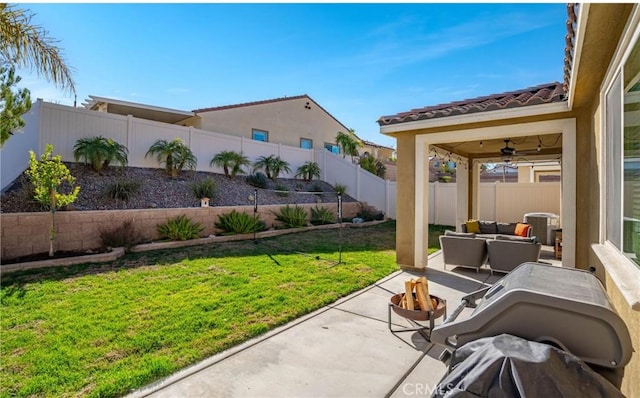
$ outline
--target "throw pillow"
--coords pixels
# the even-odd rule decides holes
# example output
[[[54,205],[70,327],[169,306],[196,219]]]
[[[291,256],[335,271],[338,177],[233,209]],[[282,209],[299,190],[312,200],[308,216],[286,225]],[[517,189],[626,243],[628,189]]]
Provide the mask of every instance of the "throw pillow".
[[[481,233],[480,228],[479,222],[476,220],[468,220],[470,221],[465,222],[466,228],[466,232],[469,233],[477,233],[477,234]]]
[[[516,236],[527,237],[528,235],[528,231],[530,227],[530,225],[521,223],[517,223],[515,230],[515,234]]]
[[[497,226],[498,234],[502,234],[513,235],[515,234],[515,230],[517,223],[497,223]]]
[[[480,233],[485,234],[494,234],[498,233],[497,224],[496,222],[492,221],[478,221],[479,225]]]

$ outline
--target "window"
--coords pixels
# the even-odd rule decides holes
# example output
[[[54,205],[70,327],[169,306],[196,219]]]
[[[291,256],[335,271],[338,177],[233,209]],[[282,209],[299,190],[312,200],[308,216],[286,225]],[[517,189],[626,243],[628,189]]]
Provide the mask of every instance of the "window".
[[[622,174],[623,186],[623,227],[622,232],[623,252],[640,266],[640,62],[640,41],[637,41],[623,68],[623,127],[622,142],[623,170]]]
[[[335,144],[329,143],[325,143],[325,149],[335,154],[339,154],[340,152],[339,147]]]
[[[300,139],[300,147],[304,149],[312,149],[313,147],[313,142],[311,139],[301,138]]]
[[[606,238],[636,264],[640,265],[640,65],[637,61],[640,57],[640,42],[636,42],[619,73],[605,97],[606,179],[606,204],[605,208],[606,224]]]
[[[258,141],[268,142],[268,132],[263,130],[253,129],[252,132],[252,139]]]

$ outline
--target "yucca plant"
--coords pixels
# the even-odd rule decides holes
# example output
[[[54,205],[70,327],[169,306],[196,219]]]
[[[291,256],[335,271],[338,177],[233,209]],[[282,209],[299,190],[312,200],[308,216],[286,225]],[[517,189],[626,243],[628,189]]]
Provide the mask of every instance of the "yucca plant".
[[[255,187],[260,188],[267,188],[268,184],[268,179],[267,177],[264,173],[258,172],[255,173],[250,175],[246,177],[246,179],[247,183]]]
[[[305,181],[309,182],[314,178],[320,178],[321,174],[321,170],[317,162],[307,161],[302,166],[298,167],[295,177],[302,177]]]
[[[345,194],[347,190],[347,186],[343,184],[336,183],[335,185],[334,183],[334,191],[336,194],[343,195]]]
[[[109,165],[113,162],[117,162],[124,168],[128,162],[128,151],[126,147],[110,138],[106,138],[101,136],[77,139],[73,152],[75,161],[84,160],[86,164],[91,164],[92,169],[98,172]]]
[[[161,140],[156,141],[149,149],[145,155],[145,159],[148,155],[155,156],[157,161],[161,164],[164,164],[167,174],[174,178],[178,176],[179,172],[185,168],[195,170],[197,166],[197,159],[189,147],[178,138],[171,141]]]
[[[290,166],[288,162],[282,159],[279,156],[271,155],[266,157],[262,156],[255,161],[254,166],[254,171],[261,169],[264,169],[267,177],[272,180],[277,179],[281,172],[291,172]]]
[[[251,164],[248,158],[241,153],[239,153],[232,151],[222,151],[214,156],[210,162],[210,166],[222,167],[227,178],[233,179],[238,174],[245,174],[243,167]]]
[[[322,207],[321,208],[316,206],[317,207],[311,208],[311,223],[314,225],[319,225],[330,224],[335,223],[336,218],[332,212],[328,208]]]
[[[278,212],[272,211],[272,212],[276,217],[276,221],[280,222],[287,228],[296,228],[303,227],[307,225],[307,213],[303,207],[298,206],[290,207],[289,205],[281,207]]]
[[[157,225],[157,230],[160,235],[161,239],[167,239],[177,241],[181,241],[199,238],[199,234],[205,229],[200,223],[192,222],[186,215],[181,215],[166,221],[166,223]]]
[[[210,177],[205,178],[207,179],[197,181],[191,184],[191,189],[194,196],[198,199],[207,198],[211,198],[215,195],[216,189],[216,182]]]
[[[241,213],[233,210],[229,213],[219,215],[218,220],[215,224],[216,228],[220,229],[224,233],[241,234],[245,234],[262,231],[266,228],[265,223],[259,219],[257,215],[252,216],[244,212]]]
[[[279,191],[275,193],[279,196],[285,197],[289,196],[289,188],[283,184],[278,183],[278,184],[275,185],[275,190],[277,191]]]

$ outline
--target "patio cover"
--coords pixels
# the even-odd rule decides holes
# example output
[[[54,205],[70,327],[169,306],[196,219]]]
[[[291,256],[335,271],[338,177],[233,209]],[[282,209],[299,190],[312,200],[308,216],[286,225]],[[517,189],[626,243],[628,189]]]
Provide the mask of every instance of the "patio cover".
[[[196,116],[194,112],[173,109],[144,104],[97,96],[90,95],[82,105],[86,108],[92,110],[97,110],[101,107],[106,106],[106,112],[126,116],[131,115],[137,118],[156,121],[171,124],[175,124],[190,118]]]

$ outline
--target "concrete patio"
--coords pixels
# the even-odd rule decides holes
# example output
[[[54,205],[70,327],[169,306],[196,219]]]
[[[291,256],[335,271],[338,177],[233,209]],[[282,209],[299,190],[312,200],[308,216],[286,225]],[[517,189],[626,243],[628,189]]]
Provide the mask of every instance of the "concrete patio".
[[[362,290],[246,343],[223,352],[158,382],[132,393],[131,397],[352,397],[370,396],[381,397],[429,396],[446,371],[446,366],[438,359],[443,349],[430,343],[418,332],[391,333],[387,325],[388,302],[392,295],[403,290],[405,281],[418,276],[404,271],[398,271]],[[447,300],[449,313],[459,304],[463,295],[499,281],[503,274],[491,275],[488,268],[478,272],[463,268],[443,269],[441,251],[429,256],[429,266],[426,272],[430,293]],[[553,247],[543,246],[540,262],[559,265],[560,261],[553,259]],[[411,326],[406,320],[394,314],[392,318],[395,328]],[[460,317],[466,317],[473,310],[465,309]]]

